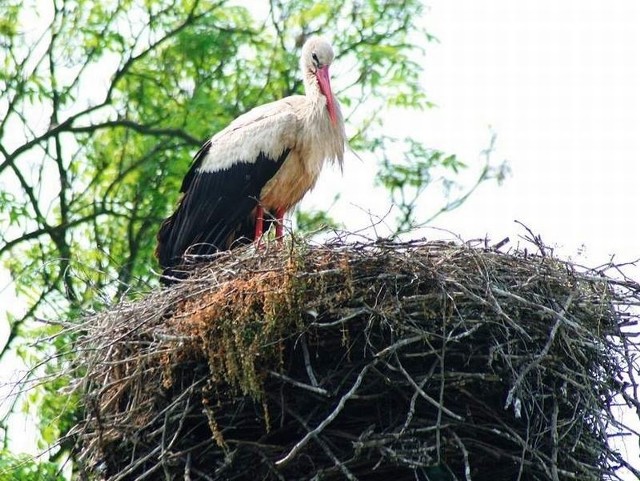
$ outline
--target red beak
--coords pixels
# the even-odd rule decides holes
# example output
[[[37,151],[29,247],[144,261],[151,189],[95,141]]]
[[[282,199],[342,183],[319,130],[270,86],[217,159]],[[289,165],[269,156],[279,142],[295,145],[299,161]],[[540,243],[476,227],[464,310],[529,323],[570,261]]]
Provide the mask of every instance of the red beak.
[[[337,122],[337,116],[336,107],[330,84],[329,73],[329,69],[328,65],[326,65],[321,67],[317,70],[316,75],[321,93],[326,97],[327,101],[327,107],[329,115],[331,122],[335,125]]]

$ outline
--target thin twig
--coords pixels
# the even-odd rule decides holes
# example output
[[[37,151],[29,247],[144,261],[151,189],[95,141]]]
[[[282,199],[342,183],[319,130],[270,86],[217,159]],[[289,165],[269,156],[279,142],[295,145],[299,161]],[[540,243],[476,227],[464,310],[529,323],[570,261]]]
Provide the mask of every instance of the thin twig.
[[[287,455],[275,462],[278,467],[283,467],[294,458],[297,454],[309,441],[311,439],[316,436],[330,423],[339,415],[348,399],[353,396],[359,387],[369,369],[377,364],[378,360],[374,360],[363,368],[351,388],[342,396],[337,405],[330,415],[321,422],[316,428],[309,432],[291,449]]]
[[[322,388],[309,385],[295,380],[285,375],[270,370],[268,371],[271,376],[275,377],[295,386],[326,397],[330,396],[329,392]]]

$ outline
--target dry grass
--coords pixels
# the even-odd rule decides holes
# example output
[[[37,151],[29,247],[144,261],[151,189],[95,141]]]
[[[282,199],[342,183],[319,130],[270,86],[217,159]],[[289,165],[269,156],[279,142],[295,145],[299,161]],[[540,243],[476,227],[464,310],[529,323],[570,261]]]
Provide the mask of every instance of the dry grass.
[[[181,284],[120,305],[85,320],[86,333],[78,343],[87,416],[77,431],[86,475],[109,480],[335,479],[512,480],[616,479],[616,468],[627,463],[607,442],[608,431],[630,432],[611,413],[624,390],[626,404],[639,408],[637,387],[638,343],[626,330],[638,320],[631,311],[640,301],[640,286],[628,280],[614,280],[551,257],[541,245],[537,255],[442,243],[383,243],[345,244],[338,242],[323,246],[299,245],[253,253],[252,249],[225,254]]]

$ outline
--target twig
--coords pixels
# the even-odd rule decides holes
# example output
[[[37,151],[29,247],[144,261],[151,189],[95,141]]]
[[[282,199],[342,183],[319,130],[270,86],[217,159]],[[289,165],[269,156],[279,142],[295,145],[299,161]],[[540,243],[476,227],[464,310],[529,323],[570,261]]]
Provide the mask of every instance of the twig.
[[[370,310],[367,308],[361,308],[353,311],[353,312],[334,321],[328,322],[314,322],[309,325],[320,328],[329,328],[334,327],[338,325],[344,324],[353,319],[359,316],[368,312]]]
[[[351,481],[357,481],[358,479],[347,467],[335,454],[330,448],[326,442],[319,436],[314,436],[314,440],[318,443],[328,457],[333,461],[335,466],[345,475],[345,477]],[[295,412],[289,408],[285,406],[285,410],[297,420],[305,429],[309,430],[309,426],[304,420],[304,419]]]
[[[330,396],[329,392],[322,388],[309,385],[295,380],[285,375],[270,370],[268,371],[271,376],[275,377],[295,386],[321,395],[326,397]]]
[[[468,481],[472,481],[471,471],[471,467],[469,461],[469,453],[464,444],[458,435],[452,428],[450,432],[454,438],[457,444],[460,448],[463,454],[463,458],[465,469],[464,471],[465,475],[465,479]]]
[[[375,357],[379,359],[397,351],[399,348],[418,342],[425,340],[425,334],[421,334],[413,337],[403,339],[383,349],[375,354]]]
[[[418,385],[404,368],[398,358],[397,363],[398,367],[403,374],[412,386],[420,395],[424,399],[438,409],[438,410],[443,412],[452,418],[460,421],[464,421],[464,418],[456,414],[431,397]]]
[[[187,453],[187,459],[185,463],[184,476],[184,481],[191,481],[190,470],[191,472],[191,452]]]
[[[304,360],[306,372],[313,386],[316,387],[318,386],[318,382],[313,371],[310,360],[310,356],[306,340],[304,332],[301,336],[301,343]]]
[[[541,352],[536,357],[533,361],[527,364],[518,376],[509,391],[505,402],[504,409],[508,409],[511,404],[512,404],[514,395],[527,374],[535,367],[540,364],[547,355],[555,339],[557,333],[563,322],[565,322],[564,314],[573,300],[573,293],[568,298],[561,312],[552,311],[556,317],[556,321],[552,328],[547,341]]]
[[[348,399],[356,392],[363,380],[368,370],[372,367],[376,365],[378,361],[374,360],[363,368],[349,391],[342,396],[333,412],[314,429],[306,434],[290,451],[287,455],[274,463],[279,467],[283,467],[294,458],[297,454],[309,441],[311,439],[316,436],[330,423],[339,415]]]
[[[552,451],[551,456],[551,472],[553,481],[560,481],[558,471],[558,423],[559,407],[557,399],[554,396],[553,401],[553,406],[551,418],[550,435],[551,433],[551,447]]]

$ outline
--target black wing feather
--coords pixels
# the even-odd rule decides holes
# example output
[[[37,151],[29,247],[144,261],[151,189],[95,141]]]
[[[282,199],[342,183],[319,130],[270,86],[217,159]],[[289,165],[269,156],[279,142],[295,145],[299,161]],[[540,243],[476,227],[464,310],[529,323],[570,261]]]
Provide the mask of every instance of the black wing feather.
[[[189,170],[183,179],[180,190],[181,193],[187,192],[203,161],[210,149],[212,143],[210,138],[203,144],[199,150],[195,155],[192,163]]]
[[[254,162],[239,161],[227,169],[213,172],[204,172],[199,169],[211,145],[208,141],[196,155],[192,166],[184,178],[181,190],[184,194],[180,200],[175,212],[163,222],[157,237],[158,243],[156,254],[165,275],[174,275],[173,268],[183,263],[185,254],[194,255],[206,255],[231,248],[251,240],[254,234],[255,224],[252,214],[257,205],[260,193],[265,184],[273,177],[291,151],[287,149],[275,160],[261,153]]]

